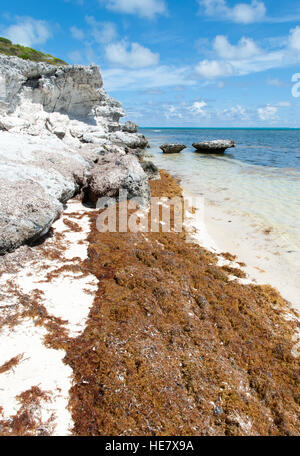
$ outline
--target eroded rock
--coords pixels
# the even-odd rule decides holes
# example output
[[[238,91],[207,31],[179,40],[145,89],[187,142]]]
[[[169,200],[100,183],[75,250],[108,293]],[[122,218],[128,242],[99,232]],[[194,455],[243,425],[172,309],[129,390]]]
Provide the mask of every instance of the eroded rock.
[[[168,154],[179,153],[186,148],[186,146],[181,144],[164,144],[159,148],[164,152],[162,153]]]
[[[228,140],[213,140],[215,141],[210,141],[195,143],[192,145],[198,152],[214,154],[223,154],[228,148],[232,148],[236,147],[236,145],[234,141]]]
[[[143,170],[135,154],[127,156],[126,148],[137,151],[148,146],[145,136],[137,134],[137,126],[131,122],[121,125],[120,120],[125,114],[121,104],[106,93],[99,68],[95,66],[67,66],[59,67],[0,55],[0,70],[2,85],[0,104],[0,175],[2,196],[0,200],[0,253],[4,253],[44,234],[48,231],[53,221],[59,216],[63,203],[87,187],[87,182],[91,183],[91,194],[94,198],[104,195],[115,195],[119,188],[127,189],[129,198],[140,197],[145,206],[149,198],[149,187],[147,174]],[[102,157],[108,155],[107,161]]]
[[[146,207],[150,199],[150,189],[147,175],[144,171],[138,159],[133,155],[120,156],[115,154],[109,154],[100,158],[98,163],[93,167],[88,183],[87,190],[88,200],[96,205],[98,199],[102,197],[112,197],[117,198],[119,195],[119,189],[126,190],[128,194],[128,199],[137,199],[141,206]]]
[[[25,242],[33,241],[47,233],[53,223],[60,215],[63,209],[63,205],[46,192],[42,185],[29,179],[23,179],[11,181],[1,178],[0,183],[0,205],[1,209],[0,218],[0,254],[14,250]]]

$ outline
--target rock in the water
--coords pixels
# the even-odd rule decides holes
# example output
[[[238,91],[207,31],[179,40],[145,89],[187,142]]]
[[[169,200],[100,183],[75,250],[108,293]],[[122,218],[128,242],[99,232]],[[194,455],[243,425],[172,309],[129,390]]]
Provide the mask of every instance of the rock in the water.
[[[195,143],[192,145],[198,152],[214,154],[220,154],[224,153],[226,149],[230,148],[234,148],[236,146],[234,142],[235,141],[227,140],[213,140],[215,141],[210,141]]]
[[[159,148],[164,152],[162,153],[170,154],[175,153],[179,153],[186,148],[186,146],[181,144],[164,144]]]

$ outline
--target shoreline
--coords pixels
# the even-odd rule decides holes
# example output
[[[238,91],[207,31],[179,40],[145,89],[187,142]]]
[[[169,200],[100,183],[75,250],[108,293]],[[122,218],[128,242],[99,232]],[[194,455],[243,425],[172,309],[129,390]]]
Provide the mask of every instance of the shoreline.
[[[253,228],[249,236],[245,227],[241,216],[237,216],[229,213],[224,209],[222,210],[215,205],[206,203],[204,209],[204,215],[194,217],[192,223],[197,232],[195,239],[205,248],[219,255],[228,252],[236,257],[236,263],[243,263],[242,268],[247,275],[247,279],[242,279],[242,283],[252,283],[260,285],[271,285],[288,301],[295,311],[300,312],[300,288],[292,274],[294,271],[288,269],[292,265],[286,264],[286,259],[282,259],[276,250],[276,246],[272,241],[267,234]],[[189,199],[196,196],[185,190],[184,193]]]
[[[147,207],[151,197],[183,198],[183,190],[176,179],[162,169],[157,181],[158,168],[152,164],[143,163],[143,155],[148,142],[133,122],[119,123],[125,112],[120,103],[108,96],[98,67],[71,66],[60,68],[0,55],[0,64],[6,79],[3,115],[0,119],[2,178],[0,258],[0,344],[0,435],[44,436],[61,435],[114,436],[165,435],[300,435],[298,317],[274,287],[250,283],[233,255],[225,251],[220,258],[216,253],[218,240],[211,227],[192,220],[193,230],[203,226],[197,242],[188,242],[188,230],[163,232],[164,220],[158,220],[158,232],[100,232],[96,221],[102,209],[91,209],[102,196],[117,198],[121,189],[128,190],[129,198],[139,198],[140,207]],[[148,222],[153,214],[151,209],[145,212]],[[171,226],[175,221],[174,209],[170,215]],[[134,211],[128,201],[128,217]],[[118,213],[120,206],[113,200]]]
[[[245,270],[251,280],[258,284],[268,283],[276,288],[295,309],[300,310],[300,267],[299,258],[300,248],[298,207],[299,173],[297,166],[297,151],[288,158],[290,164],[284,167],[285,147],[281,141],[274,149],[271,134],[230,134],[221,133],[215,134],[207,132],[206,136],[210,139],[214,137],[232,137],[238,144],[236,151],[219,157],[202,154],[195,154],[189,146],[182,153],[173,155],[162,154],[159,145],[164,142],[190,144],[202,133],[182,133],[182,129],[175,128],[172,132],[151,133],[151,128],[147,136],[151,145],[149,158],[159,167],[165,169],[178,179],[187,195],[204,201],[204,215],[194,222],[202,229],[204,222],[207,233],[203,241],[207,247],[219,252],[229,252],[237,256],[238,262],[245,263]],[[289,144],[296,140],[296,135],[287,138]],[[266,159],[262,159],[263,151],[266,151]],[[279,157],[275,164],[274,156]]]
[[[19,272],[13,276],[19,288],[16,298],[34,291],[42,293],[40,301],[46,310],[46,318],[36,325],[37,314],[35,308],[22,320],[5,336],[11,347],[6,357],[1,359],[0,366],[19,355],[23,355],[14,368],[0,375],[0,380],[8,380],[13,389],[1,402],[5,405],[0,425],[9,433],[19,432],[15,426],[24,411],[32,410],[33,429],[22,427],[21,435],[70,435],[74,426],[74,435],[118,435],[123,428],[124,435],[151,435],[150,428],[156,429],[155,436],[165,432],[153,422],[149,428],[143,424],[143,416],[151,420],[147,404],[159,399],[162,403],[159,413],[169,433],[175,436],[178,416],[166,411],[163,398],[155,392],[158,364],[165,369],[159,374],[160,382],[173,385],[173,377],[180,385],[187,374],[178,364],[178,356],[185,360],[187,373],[194,362],[200,371],[208,369],[200,358],[210,356],[216,370],[224,370],[220,379],[214,379],[215,371],[207,371],[209,387],[204,392],[203,410],[211,424],[206,427],[189,427],[195,419],[188,413],[190,423],[185,432],[195,435],[223,435],[226,431],[234,435],[255,435],[260,426],[250,411],[245,413],[244,408],[250,396],[255,411],[264,410],[248,385],[247,375],[243,372],[242,388],[235,383],[241,374],[234,373],[225,360],[229,353],[239,362],[235,349],[249,338],[254,342],[253,336],[244,334],[242,321],[251,326],[253,302],[247,300],[252,294],[264,306],[256,312],[275,323],[258,323],[266,325],[258,339],[267,346],[283,341],[286,355],[296,343],[292,338],[295,316],[291,314],[289,322],[284,320],[289,313],[282,299],[267,288],[239,285],[240,279],[230,274],[236,264],[223,257],[222,263],[207,251],[214,248],[208,231],[198,244],[187,244],[183,234],[123,234],[117,233],[99,234],[95,228],[95,211],[87,209],[80,201],[70,200],[67,209],[54,225],[54,235],[47,238],[40,246],[29,248],[35,258],[18,262]],[[138,406],[134,432],[126,431],[130,418],[113,417],[115,400],[126,410],[128,394],[127,389],[140,397],[143,412]],[[151,181],[155,196],[168,195],[172,197],[182,191],[175,179],[161,170],[161,181]],[[98,407],[94,408],[94,396],[100,377],[102,383],[110,385],[102,391],[106,398],[101,431],[93,424],[99,411]],[[185,383],[172,399],[179,409],[185,410],[185,402],[180,395],[185,394],[187,400],[197,401],[189,388],[200,388],[201,383],[199,379]],[[250,309],[236,311],[235,324],[242,325],[234,331],[230,326],[232,302],[244,293]],[[225,378],[241,396],[232,408],[223,392]],[[195,272],[187,272],[192,257],[197,264],[199,254],[202,273],[193,286],[186,286]],[[216,295],[230,293],[226,318],[220,314],[220,305],[212,292],[216,286]],[[136,375],[123,348],[123,337],[127,348],[136,363],[142,363]],[[60,279],[68,290],[61,308],[57,283]],[[167,341],[175,327],[178,334],[173,341],[175,353],[168,346]],[[16,396],[31,390],[31,395],[25,404],[16,400]],[[148,386],[157,399],[151,399],[144,386],[139,389],[146,374]],[[223,329],[211,338],[210,334],[219,318]],[[163,354],[157,359],[151,355],[150,347],[159,347]],[[27,341],[41,347],[41,351],[30,349],[23,354]],[[55,378],[47,378],[51,356],[58,359],[50,366]],[[157,271],[165,277],[163,291],[156,277]],[[296,423],[290,419],[284,423],[294,434]],[[223,410],[225,422],[213,413],[217,407]],[[276,435],[281,432],[271,423],[269,433]],[[56,330],[49,324],[49,314],[56,319]],[[244,369],[252,355],[251,351],[244,355]],[[74,310],[74,296],[81,292],[76,301],[79,307]],[[268,302],[270,296],[276,303],[274,310]],[[62,391],[58,396],[53,389],[53,380],[56,387]],[[205,340],[206,325],[212,325]],[[222,431],[218,431],[217,422],[222,421]],[[183,281],[179,271],[186,264],[182,272],[186,277]],[[191,360],[186,361],[186,349],[190,354]],[[90,375],[97,364],[97,375]],[[50,419],[52,413],[57,413],[56,420]],[[34,395],[45,394],[45,398],[36,398]],[[259,326],[254,325],[252,331],[259,331]],[[149,351],[149,358],[140,355]],[[37,386],[41,389],[38,393],[32,389]],[[111,364],[115,366],[114,373],[110,371]],[[223,398],[221,402],[216,398],[221,394]],[[230,264],[228,271],[221,269]],[[227,348],[226,339],[232,340]],[[271,420],[272,413],[265,411]],[[239,340],[236,346],[232,338]],[[186,347],[182,352],[181,344]],[[81,410],[85,410],[84,419]]]
[[[291,127],[287,128],[283,127],[265,127],[267,128],[259,127],[140,127],[141,130],[151,130],[155,129],[164,130],[221,130],[274,130],[279,130],[283,131],[288,130],[286,131],[293,130],[300,130],[300,128],[298,127]]]
[[[73,366],[77,383],[72,390],[71,401],[76,435],[177,435],[180,428],[180,435],[299,435],[300,430],[294,402],[294,366],[298,366],[297,353],[292,353],[296,343],[295,337],[299,321],[278,293],[269,286],[243,285],[239,283],[240,270],[225,265],[219,266],[217,257],[198,244],[186,243],[186,233],[98,233],[94,221],[90,235],[89,268],[99,279],[99,290],[84,334],[68,352],[68,358]],[[177,181],[165,172],[161,170],[161,181],[151,181],[152,195],[156,197],[181,195],[182,191]],[[93,372],[84,386],[80,381],[88,372]],[[99,381],[102,385],[100,397],[99,392]]]

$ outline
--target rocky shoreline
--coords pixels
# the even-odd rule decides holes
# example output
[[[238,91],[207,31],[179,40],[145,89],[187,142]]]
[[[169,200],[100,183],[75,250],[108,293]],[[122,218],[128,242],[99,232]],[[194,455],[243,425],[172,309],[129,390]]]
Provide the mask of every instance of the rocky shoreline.
[[[146,204],[150,196],[148,178],[137,158],[148,144],[145,136],[137,134],[137,126],[131,122],[121,125],[120,120],[125,114],[120,104],[108,96],[103,87],[103,81],[98,67],[68,66],[58,67],[0,55],[0,64],[2,88],[0,102],[0,187],[0,254],[11,251],[25,243],[32,242],[46,234],[53,223],[62,213],[64,203],[82,191],[93,200],[101,196],[114,196],[117,190],[124,187],[128,191],[129,197],[140,197]]]
[[[0,360],[0,435],[300,435],[299,358],[295,350],[295,335],[299,327],[299,318],[272,287],[239,284],[243,271],[235,267],[234,258],[226,252],[226,266],[219,266],[215,255],[195,243],[186,243],[187,232],[129,233],[98,233],[96,220],[101,211],[94,208],[97,198],[104,196],[114,198],[118,209],[117,195],[120,189],[126,190],[129,198],[137,198],[146,208],[150,197],[182,197],[181,187],[170,175],[141,159],[148,142],[131,122],[121,125],[120,119],[124,114],[120,104],[106,95],[99,69],[95,67],[57,67],[0,56],[1,74],[5,76],[5,96],[0,101],[1,214],[0,219],[0,336],[2,349]]]

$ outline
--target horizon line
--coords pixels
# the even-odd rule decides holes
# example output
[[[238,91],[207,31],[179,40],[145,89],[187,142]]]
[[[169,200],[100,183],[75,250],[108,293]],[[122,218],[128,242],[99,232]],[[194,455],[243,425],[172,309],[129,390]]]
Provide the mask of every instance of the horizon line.
[[[230,130],[300,130],[300,127],[169,127],[149,126],[145,127],[143,126],[139,126],[140,129],[188,129],[193,130],[191,129],[215,130],[219,129]]]

